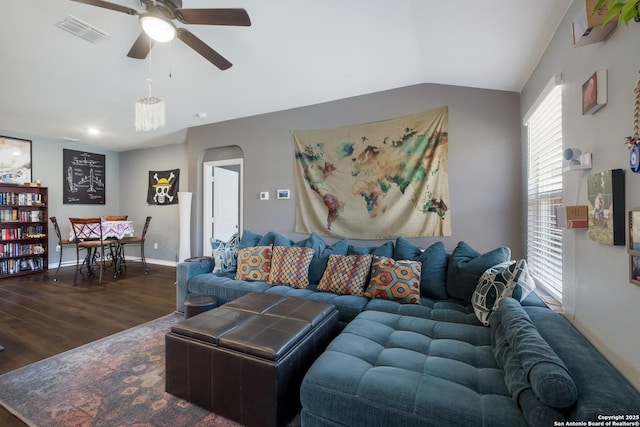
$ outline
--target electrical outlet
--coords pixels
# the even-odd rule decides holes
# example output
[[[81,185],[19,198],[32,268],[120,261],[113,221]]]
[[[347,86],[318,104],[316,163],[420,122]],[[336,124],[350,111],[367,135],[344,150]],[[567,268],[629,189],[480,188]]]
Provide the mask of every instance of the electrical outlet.
[[[158,243],[154,243],[154,249],[158,249]]]
[[[60,244],[59,246],[58,244],[56,247],[56,252],[60,252],[61,248]]]

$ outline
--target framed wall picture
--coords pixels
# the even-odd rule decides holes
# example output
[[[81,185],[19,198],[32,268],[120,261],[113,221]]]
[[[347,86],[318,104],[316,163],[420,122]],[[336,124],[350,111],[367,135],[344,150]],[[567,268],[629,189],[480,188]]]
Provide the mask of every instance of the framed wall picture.
[[[67,149],[63,149],[63,204],[105,204],[105,155]]]
[[[629,231],[628,240],[628,251],[637,251],[640,255],[640,207],[629,209],[628,214],[628,227]]]
[[[615,169],[589,175],[587,183],[588,229],[589,238],[594,241],[610,245],[625,245],[625,204],[624,171],[620,169]]]
[[[29,140],[0,136],[0,182],[4,183],[23,184],[31,182],[32,170],[32,166],[31,162],[32,156],[32,142]]]
[[[630,259],[629,264],[629,279],[630,283],[640,286],[640,252],[636,253],[630,253],[629,256]]]
[[[607,70],[600,70],[593,73],[589,78],[582,86],[582,115],[590,115],[594,114],[605,105],[607,104]]]
[[[290,197],[290,190],[288,189],[278,189],[277,192],[277,199],[289,199]]]

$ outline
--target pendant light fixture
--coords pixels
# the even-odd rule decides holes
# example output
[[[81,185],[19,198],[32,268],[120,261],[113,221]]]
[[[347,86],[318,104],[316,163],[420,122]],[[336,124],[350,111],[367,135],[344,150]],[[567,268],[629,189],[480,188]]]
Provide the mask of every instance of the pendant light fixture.
[[[152,96],[151,91],[152,82],[150,78],[147,79],[148,87],[148,96],[140,99],[135,104],[135,125],[136,131],[151,131],[165,126],[165,104],[163,100],[157,97]]]

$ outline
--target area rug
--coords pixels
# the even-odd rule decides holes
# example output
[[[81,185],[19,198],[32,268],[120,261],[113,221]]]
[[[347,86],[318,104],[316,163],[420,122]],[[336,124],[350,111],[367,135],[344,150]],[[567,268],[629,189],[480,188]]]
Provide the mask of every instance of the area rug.
[[[65,427],[102,426],[108,427],[123,426],[199,426],[238,426],[238,424],[164,392],[164,334],[170,327],[183,317],[174,313],[5,374],[0,376],[0,403],[29,426]]]

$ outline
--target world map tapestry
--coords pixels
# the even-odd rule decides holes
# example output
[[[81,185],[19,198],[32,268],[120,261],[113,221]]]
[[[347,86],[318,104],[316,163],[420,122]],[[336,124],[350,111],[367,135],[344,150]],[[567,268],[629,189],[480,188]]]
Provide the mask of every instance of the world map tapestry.
[[[448,180],[448,107],[444,106],[424,112],[384,121],[326,130],[296,130],[292,132],[295,156],[296,213],[296,231],[303,233],[317,232],[328,236],[367,239],[381,239],[397,237],[451,236],[450,198]]]

